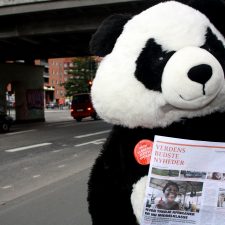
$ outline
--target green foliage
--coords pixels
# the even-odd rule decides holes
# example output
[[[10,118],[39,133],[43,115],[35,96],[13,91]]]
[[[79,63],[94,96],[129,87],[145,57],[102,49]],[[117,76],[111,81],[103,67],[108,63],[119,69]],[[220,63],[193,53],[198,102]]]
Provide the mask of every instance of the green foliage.
[[[67,72],[70,76],[66,82],[62,85],[65,87],[67,96],[73,96],[74,94],[81,93],[86,93],[90,92],[90,81],[92,81],[95,75],[97,67],[97,63],[95,61],[93,57],[80,57],[74,59],[73,66],[69,68],[68,68]]]

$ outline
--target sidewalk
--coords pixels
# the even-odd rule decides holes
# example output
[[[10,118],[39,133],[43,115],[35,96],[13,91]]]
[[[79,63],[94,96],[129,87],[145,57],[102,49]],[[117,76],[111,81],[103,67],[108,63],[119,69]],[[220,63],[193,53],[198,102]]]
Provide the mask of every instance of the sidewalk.
[[[45,112],[45,118],[46,122],[50,122],[51,120],[51,122],[58,121],[73,120],[73,119],[70,114],[70,109],[69,109],[66,107],[62,108],[64,109],[45,109],[44,114]],[[14,120],[14,122],[16,118],[15,111],[14,109],[11,109],[7,111],[7,114],[11,116]]]

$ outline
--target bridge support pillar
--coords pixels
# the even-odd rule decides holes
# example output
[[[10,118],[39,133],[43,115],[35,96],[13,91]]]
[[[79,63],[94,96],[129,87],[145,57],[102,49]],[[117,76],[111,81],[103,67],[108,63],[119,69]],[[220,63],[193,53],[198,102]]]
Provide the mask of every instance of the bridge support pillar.
[[[15,102],[16,122],[40,121],[45,121],[44,114],[44,101],[43,78],[43,67],[39,66],[35,66],[20,64],[0,64],[0,105],[6,112],[6,87],[10,82],[15,92]]]

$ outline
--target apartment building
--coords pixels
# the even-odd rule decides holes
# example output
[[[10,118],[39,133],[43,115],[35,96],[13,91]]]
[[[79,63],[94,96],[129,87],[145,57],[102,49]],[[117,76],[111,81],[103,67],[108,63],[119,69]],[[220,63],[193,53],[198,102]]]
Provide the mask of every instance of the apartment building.
[[[48,59],[47,61],[43,60],[36,60],[35,63],[36,65],[40,65],[44,66],[44,75],[43,73],[44,81],[45,102],[45,104],[49,104],[51,102],[58,104],[65,104],[70,101],[70,99],[66,97],[66,92],[63,83],[66,82],[70,75],[68,75],[68,70],[73,67],[73,64],[74,58],[57,58],[53,59]]]

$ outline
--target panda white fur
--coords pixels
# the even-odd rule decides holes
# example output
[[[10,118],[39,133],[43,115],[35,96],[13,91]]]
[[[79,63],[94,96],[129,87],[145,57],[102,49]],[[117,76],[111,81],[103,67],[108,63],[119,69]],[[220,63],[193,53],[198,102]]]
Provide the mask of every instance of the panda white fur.
[[[91,94],[93,103],[98,115],[106,121],[115,125],[110,135],[94,165],[90,177],[88,198],[90,211],[94,225],[107,224],[121,224],[132,225],[140,223],[148,166],[140,166],[133,157],[133,148],[140,140],[145,139],[153,140],[155,135],[159,135],[199,140],[216,141],[225,141],[225,131],[220,126],[225,120],[225,84],[224,80],[225,62],[225,41],[223,31],[219,31],[210,19],[214,13],[207,15],[201,13],[210,1],[205,0],[199,10],[185,4],[173,1],[160,3],[131,18],[123,15],[113,16],[106,20],[93,37],[91,46],[94,53],[104,57],[99,67],[93,83]],[[213,2],[219,5],[220,1]]]

